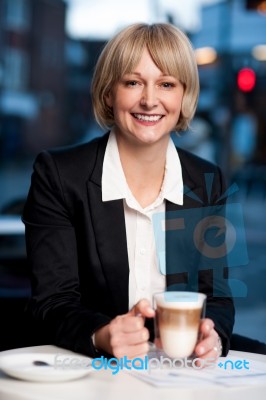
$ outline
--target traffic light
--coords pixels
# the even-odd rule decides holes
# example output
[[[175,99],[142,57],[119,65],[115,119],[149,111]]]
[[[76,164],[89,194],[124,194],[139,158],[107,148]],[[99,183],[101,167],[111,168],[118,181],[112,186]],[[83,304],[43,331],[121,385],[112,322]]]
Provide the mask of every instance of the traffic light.
[[[259,10],[265,12],[266,5],[266,1],[264,0],[246,0],[246,9],[251,10]]]
[[[240,70],[237,75],[237,85],[240,90],[244,92],[250,92],[254,89],[256,82],[256,75],[253,69],[249,68],[244,68]]]

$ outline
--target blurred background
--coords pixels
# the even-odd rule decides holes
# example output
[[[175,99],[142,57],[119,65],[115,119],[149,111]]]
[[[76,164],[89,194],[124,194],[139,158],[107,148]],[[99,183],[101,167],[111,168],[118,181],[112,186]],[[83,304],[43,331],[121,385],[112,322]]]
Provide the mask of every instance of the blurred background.
[[[234,332],[255,339],[266,342],[266,158],[266,1],[246,0],[75,0],[0,0],[0,319],[1,323],[0,350],[33,344],[28,337],[29,329],[25,329],[24,309],[30,294],[29,273],[26,258],[23,226],[20,219],[26,196],[29,188],[33,162],[37,154],[43,149],[85,142],[103,133],[94,121],[91,105],[90,86],[94,65],[104,44],[116,31],[133,22],[169,22],[179,27],[187,33],[195,49],[199,70],[201,90],[197,112],[190,130],[179,137],[173,136],[176,144],[217,164],[222,168],[228,184],[238,188],[229,200],[242,204],[244,222],[248,259],[229,269],[231,276],[241,287],[235,300],[237,312]]]

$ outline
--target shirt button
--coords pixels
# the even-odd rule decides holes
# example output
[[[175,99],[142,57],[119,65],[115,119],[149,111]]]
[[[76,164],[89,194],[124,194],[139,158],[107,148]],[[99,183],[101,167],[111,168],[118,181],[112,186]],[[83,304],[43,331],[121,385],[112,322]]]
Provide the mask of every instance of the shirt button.
[[[147,254],[146,253],[146,249],[145,248],[141,248],[140,250],[140,254],[143,255]]]

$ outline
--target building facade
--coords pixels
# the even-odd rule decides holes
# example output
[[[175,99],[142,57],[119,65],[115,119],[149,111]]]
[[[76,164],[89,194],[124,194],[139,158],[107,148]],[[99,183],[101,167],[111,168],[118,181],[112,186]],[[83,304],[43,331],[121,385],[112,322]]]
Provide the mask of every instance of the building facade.
[[[0,132],[1,154],[2,158],[9,158],[13,156],[22,156],[26,154],[33,154],[45,147],[55,145],[60,142],[64,133],[65,93],[65,22],[66,6],[63,0],[0,0]]]

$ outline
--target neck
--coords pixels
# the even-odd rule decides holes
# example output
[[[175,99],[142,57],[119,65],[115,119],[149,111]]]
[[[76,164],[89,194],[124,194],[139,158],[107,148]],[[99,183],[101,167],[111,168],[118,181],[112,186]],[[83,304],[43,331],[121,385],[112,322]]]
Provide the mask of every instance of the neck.
[[[166,153],[169,140],[167,136],[164,141],[159,143],[143,145],[136,145],[134,144],[130,145],[120,137],[122,136],[117,135],[117,141],[121,163],[128,185],[132,193],[141,206],[144,208],[153,202],[158,197],[163,182],[165,169]]]

